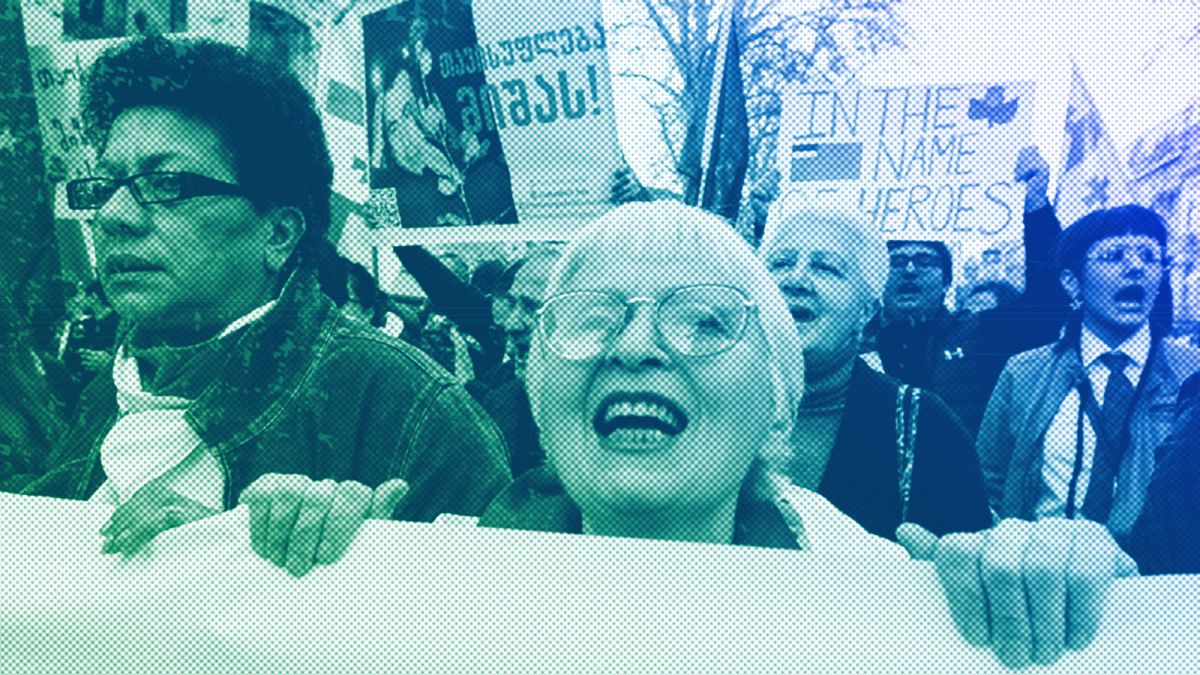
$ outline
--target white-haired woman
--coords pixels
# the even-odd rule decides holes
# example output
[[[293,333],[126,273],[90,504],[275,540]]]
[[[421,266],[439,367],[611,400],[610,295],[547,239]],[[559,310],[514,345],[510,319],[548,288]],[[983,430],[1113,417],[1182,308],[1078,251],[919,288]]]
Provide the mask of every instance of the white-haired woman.
[[[643,538],[653,538],[903,557],[903,550],[883,538],[871,536],[813,492],[790,484],[781,475],[791,461],[793,418],[804,389],[804,346],[771,276],[747,245],[722,221],[699,210],[669,201],[620,206],[584,229],[564,251],[553,272],[531,348],[527,385],[549,464],[516,480],[488,508],[479,524],[498,527]],[[987,535],[952,536],[927,545],[936,559],[955,618],[969,641],[991,644],[1005,663],[1056,659],[1065,646],[1084,646],[1094,634],[1106,589],[1123,559],[1111,537],[1066,521],[1038,523],[1007,522]],[[303,513],[314,505],[307,484],[292,477],[289,489],[277,478],[263,478],[251,500],[251,536],[260,555],[277,561],[295,548],[321,552],[321,562],[327,562],[325,539],[335,538],[337,554],[368,512],[368,504],[325,503],[316,510],[327,514],[324,527],[301,532],[279,508]],[[389,502],[384,485],[376,491],[376,504]]]
[[[805,345],[806,391],[796,419],[789,476],[800,486],[815,490],[871,533],[900,540],[915,558],[935,559],[957,624],[970,643],[991,646],[1004,664],[1014,667],[1056,661],[1065,650],[1085,647],[1094,635],[1102,606],[1099,592],[1112,577],[1137,571],[1103,526],[1085,521],[1048,520],[1035,523],[1007,519],[993,527],[979,462],[971,437],[946,404],[933,393],[912,389],[870,367],[859,355],[862,331],[875,312],[888,264],[884,244],[868,234],[858,216],[838,209],[801,210],[770,223],[759,253],[779,285]]]
[[[915,522],[937,535],[984,530],[992,525],[981,469],[972,439],[945,403],[931,392],[914,390],[870,367],[859,355],[863,330],[878,308],[878,299],[888,267],[885,245],[866,232],[858,218],[846,210],[802,210],[770,222],[759,252],[786,299],[791,316],[805,343],[806,395],[800,407],[793,436],[794,460],[787,473],[795,483],[820,493],[873,534],[893,539],[901,523]]]
[[[792,424],[804,387],[803,346],[773,280],[751,250],[722,220],[673,201],[629,204],[613,210],[579,234],[563,253],[552,275],[531,347],[527,386],[549,466],[521,477],[492,503],[480,522],[488,526],[824,550],[900,551],[864,531],[814,493],[792,487],[784,474],[789,464]]]

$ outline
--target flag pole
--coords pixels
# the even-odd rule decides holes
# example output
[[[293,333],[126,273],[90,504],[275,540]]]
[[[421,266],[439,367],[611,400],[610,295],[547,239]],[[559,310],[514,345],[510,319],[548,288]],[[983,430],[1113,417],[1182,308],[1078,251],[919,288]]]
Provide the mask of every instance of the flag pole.
[[[719,113],[726,59],[733,25],[736,0],[727,0],[725,10],[728,15],[727,19],[723,19],[718,31],[717,46],[713,68],[713,79],[706,114],[703,148],[700,158],[700,169],[699,185],[693,205],[698,206],[703,203],[709,167],[716,153],[716,124]]]

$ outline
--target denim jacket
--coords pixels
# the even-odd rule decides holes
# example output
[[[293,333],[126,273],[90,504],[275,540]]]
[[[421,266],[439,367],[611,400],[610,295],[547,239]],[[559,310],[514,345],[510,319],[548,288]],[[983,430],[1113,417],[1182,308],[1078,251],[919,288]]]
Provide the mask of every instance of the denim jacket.
[[[417,349],[342,315],[320,291],[313,273],[301,271],[285,288],[276,308],[234,338],[211,383],[186,411],[186,419],[216,457],[224,475],[224,506],[231,509],[243,489],[265,473],[302,474],[314,479],[354,480],[374,487],[391,478],[404,478],[411,490],[394,517],[428,522],[441,513],[478,514],[508,482],[507,449],[494,424],[452,377]],[[86,500],[105,480],[98,450],[118,415],[113,379],[101,376],[83,393],[76,420],[49,459],[47,473],[24,487],[23,493]]]

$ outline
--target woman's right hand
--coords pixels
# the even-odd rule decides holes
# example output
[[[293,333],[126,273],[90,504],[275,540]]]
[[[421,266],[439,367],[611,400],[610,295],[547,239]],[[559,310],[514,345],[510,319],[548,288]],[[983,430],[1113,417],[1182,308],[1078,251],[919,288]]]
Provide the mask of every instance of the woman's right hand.
[[[375,489],[354,481],[313,480],[302,475],[266,474],[256,480],[242,492],[238,502],[249,506],[251,545],[256,554],[300,578],[317,564],[330,565],[343,556],[365,519],[390,519],[408,494],[408,483],[398,479],[387,481]]]

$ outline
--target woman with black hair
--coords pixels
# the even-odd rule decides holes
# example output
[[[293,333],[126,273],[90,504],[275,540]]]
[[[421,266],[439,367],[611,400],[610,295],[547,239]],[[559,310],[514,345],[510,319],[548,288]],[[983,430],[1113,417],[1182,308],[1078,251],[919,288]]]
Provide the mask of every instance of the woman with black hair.
[[[97,378],[83,395],[76,420],[50,458],[48,471],[23,489],[29,494],[87,500],[116,507],[105,533],[104,552],[133,554],[163,531],[231,508],[248,485],[264,474],[283,473],[321,480],[316,490],[326,497],[371,503],[373,486],[404,484],[409,494],[403,506],[385,514],[426,521],[447,510],[478,512],[508,478],[507,451],[494,426],[460,386],[417,349],[343,315],[321,291],[347,294],[347,276],[328,240],[333,171],[321,121],[311,97],[293,75],[265,65],[229,44],[150,37],[117,46],[102,55],[85,78],[83,116],[100,152],[95,175],[69,181],[65,189],[72,209],[90,211],[100,281],[122,323],[111,377]]]

